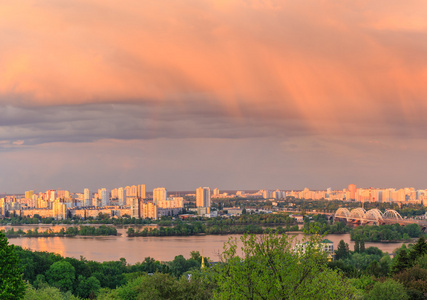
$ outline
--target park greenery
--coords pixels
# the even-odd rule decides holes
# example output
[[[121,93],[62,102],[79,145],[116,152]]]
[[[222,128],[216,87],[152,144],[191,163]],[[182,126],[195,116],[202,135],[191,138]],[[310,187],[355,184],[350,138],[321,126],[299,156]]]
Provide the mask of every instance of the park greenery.
[[[427,244],[423,236],[413,244],[403,245],[394,251],[393,256],[375,247],[366,247],[364,240],[358,240],[352,250],[342,239],[336,247],[333,261],[320,247],[323,237],[315,232],[316,228],[310,228],[311,233],[306,235],[303,241],[296,241],[296,237],[270,231],[261,235],[243,235],[239,238],[230,238],[216,262],[208,258],[203,258],[198,251],[191,252],[189,258],[179,255],[171,262],[160,262],[150,257],[139,263],[129,265],[123,257],[118,261],[100,262],[65,257],[53,253],[32,251],[8,244],[7,238],[0,232],[0,294],[0,299],[165,299],[388,299],[427,299]],[[294,247],[298,243],[305,246]]]

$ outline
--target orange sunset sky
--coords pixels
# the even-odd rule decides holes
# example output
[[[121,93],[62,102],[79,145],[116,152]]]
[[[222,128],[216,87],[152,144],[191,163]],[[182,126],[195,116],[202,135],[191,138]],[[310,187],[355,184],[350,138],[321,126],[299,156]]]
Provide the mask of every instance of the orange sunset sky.
[[[312,0],[291,1],[211,0],[120,1],[98,0],[3,0],[0,4],[0,193],[18,193],[30,189],[62,188],[80,192],[83,188],[113,187],[145,183],[148,190],[162,185],[171,190],[192,190],[199,186],[218,187],[222,189],[263,189],[342,188],[353,182],[362,187],[404,187],[427,188],[427,3],[423,1],[352,1]]]

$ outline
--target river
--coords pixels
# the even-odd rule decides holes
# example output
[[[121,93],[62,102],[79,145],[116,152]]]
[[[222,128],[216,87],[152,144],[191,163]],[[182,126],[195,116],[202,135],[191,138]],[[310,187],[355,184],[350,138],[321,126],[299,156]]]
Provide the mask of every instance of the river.
[[[143,261],[145,257],[151,257],[161,261],[169,261],[173,260],[175,256],[182,254],[185,258],[190,258],[190,252],[197,250],[204,256],[209,257],[214,261],[219,261],[219,252],[222,252],[224,243],[231,237],[239,237],[239,235],[213,235],[181,237],[127,237],[126,234],[127,227],[118,227],[118,232],[123,235],[120,236],[85,237],[81,236],[71,237],[9,238],[9,243],[33,250],[42,251],[54,252],[66,257],[73,257],[79,259],[81,255],[87,259],[101,262],[105,261],[118,260],[123,257],[127,262],[132,264]],[[342,240],[349,244],[350,250],[354,249],[354,242],[350,241],[350,234],[332,234],[325,237],[334,242],[334,250],[338,245],[339,241]],[[366,249],[371,246],[377,247],[385,252],[392,253],[396,248],[401,246],[403,243],[373,243],[365,242]],[[25,231],[38,227],[40,232],[50,228],[57,231],[68,225],[26,225],[22,226],[12,226],[15,230],[21,229]],[[9,230],[11,226],[0,226],[0,230]],[[301,239],[303,235],[299,232],[296,239]]]

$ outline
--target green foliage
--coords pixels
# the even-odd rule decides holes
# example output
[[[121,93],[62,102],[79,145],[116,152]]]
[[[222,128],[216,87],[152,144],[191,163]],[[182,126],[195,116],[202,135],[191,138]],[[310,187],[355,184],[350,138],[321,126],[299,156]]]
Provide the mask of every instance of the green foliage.
[[[18,265],[18,256],[15,252],[15,248],[14,245],[9,245],[8,241],[4,234],[5,233],[0,232],[0,299],[18,299],[22,298],[25,292],[25,286],[21,275],[22,269]]]
[[[393,278],[403,284],[408,290],[411,295],[411,299],[417,298],[422,299],[426,298],[423,296],[427,296],[427,270],[417,267],[413,267],[396,274]]]
[[[359,253],[360,251],[360,243],[358,238],[357,240],[355,240],[354,248],[354,252]]]
[[[169,263],[170,270],[173,276],[179,277],[186,272],[192,269],[200,269],[200,263],[196,260],[192,258],[188,260],[187,260],[181,255],[175,257],[173,261]]]
[[[304,223],[304,229],[309,232],[311,230],[315,228],[317,229],[314,231],[320,234],[342,234],[347,233],[351,231],[350,227],[341,222],[336,222],[332,225],[328,223],[325,220],[319,219],[323,221],[319,222],[315,221],[316,222],[308,222],[308,221]],[[318,216],[324,216],[322,215],[315,215]],[[318,219],[320,218],[315,218]]]
[[[363,238],[360,242],[360,251],[361,253],[365,252],[366,248],[365,250],[365,242]]]
[[[349,245],[342,240],[341,239],[338,245],[337,249],[335,252],[335,260],[344,259],[348,257],[350,252],[349,251]]]
[[[91,298],[95,297],[98,293],[101,287],[99,280],[96,277],[92,276],[88,278],[86,278],[81,275],[78,278],[78,284],[76,290],[76,294],[81,297],[83,298],[87,298],[91,297]]]
[[[225,244],[222,256],[222,263],[218,264],[213,268],[212,279],[217,286],[214,296],[219,299],[329,299],[333,297],[339,299],[349,299],[353,292],[353,288],[336,272],[328,268],[326,254],[318,249],[320,238],[313,237],[305,242],[305,250],[300,247],[295,252],[293,248],[294,239],[286,235],[278,235],[270,233],[262,236],[246,235],[241,237],[243,257],[238,256],[237,241],[231,239]]]
[[[49,269],[46,273],[46,278],[48,282],[51,286],[58,287],[62,291],[68,291],[68,290],[72,291],[75,278],[75,270],[73,266],[69,262],[65,261],[59,261],[52,264]]]
[[[350,279],[349,282],[359,291],[358,295],[363,295],[366,291],[370,291],[372,289],[376,282],[371,276],[362,275],[361,277],[355,278]]]
[[[380,259],[379,263],[380,269],[380,276],[385,277],[389,276],[390,274],[392,261],[389,255],[385,255]]]
[[[417,258],[414,264],[420,267],[420,268],[427,269],[427,254],[426,254],[422,256]]]
[[[405,288],[402,284],[391,279],[389,279],[384,282],[377,282],[367,296],[366,299],[371,300],[405,300],[409,299]]]
[[[61,292],[58,288],[47,286],[43,287],[39,289],[36,289],[30,285],[29,286],[28,284],[26,293],[23,299],[26,300],[79,300],[79,298],[74,296],[69,292],[65,293]]]
[[[397,273],[402,271],[406,269],[411,266],[408,256],[408,251],[405,249],[401,249],[401,250],[397,255],[393,261],[392,267],[392,271],[393,273]]]
[[[417,224],[410,224],[406,226],[401,226],[397,223],[392,225],[370,226],[369,225],[361,226],[356,227],[351,233],[351,239],[357,241],[357,240],[362,241],[374,242],[387,241],[395,241],[406,240],[409,238],[417,238],[421,236],[422,232],[420,226]]]
[[[141,276],[129,282],[123,286],[111,291],[103,291],[97,298],[101,300],[124,299],[130,300],[143,299],[157,300],[158,299],[191,299],[198,300],[211,299],[211,292],[212,288],[206,285],[206,281],[203,281],[200,275],[195,274],[188,280],[184,275],[178,280],[168,274],[155,273],[151,276]]]
[[[417,258],[421,257],[426,254],[427,254],[427,244],[424,237],[420,237],[417,242],[412,248],[409,254],[409,259],[410,257],[411,262],[414,262],[418,259]]]
[[[98,227],[90,226],[71,227],[67,227],[66,229],[62,228],[60,231],[56,232],[49,228],[42,232],[39,232],[37,227],[33,230],[30,229],[26,231],[21,230],[15,231],[13,227],[4,233],[9,237],[19,237],[17,236],[26,237],[42,237],[65,236],[70,236],[83,235],[94,236],[117,235],[117,229],[114,227],[102,225]]]

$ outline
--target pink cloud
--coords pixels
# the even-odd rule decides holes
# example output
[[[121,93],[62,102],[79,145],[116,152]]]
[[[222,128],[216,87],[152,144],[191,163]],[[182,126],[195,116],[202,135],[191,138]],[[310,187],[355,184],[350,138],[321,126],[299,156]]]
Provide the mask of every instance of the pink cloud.
[[[249,106],[263,118],[293,115],[317,132],[330,131],[343,134],[343,123],[350,123],[354,131],[364,131],[362,123],[368,121],[388,124],[393,115],[410,123],[420,121],[426,111],[427,47],[422,38],[427,30],[427,6],[420,1],[402,4],[396,1],[380,1],[373,5],[369,2],[299,1],[179,1],[157,2],[89,0],[68,2],[28,1],[3,1],[0,28],[0,66],[0,84],[1,102],[6,103],[12,99],[15,103],[27,105],[47,105],[115,102],[152,102],[163,105],[181,107],[188,98],[204,101],[214,101],[230,116],[245,117]]]

